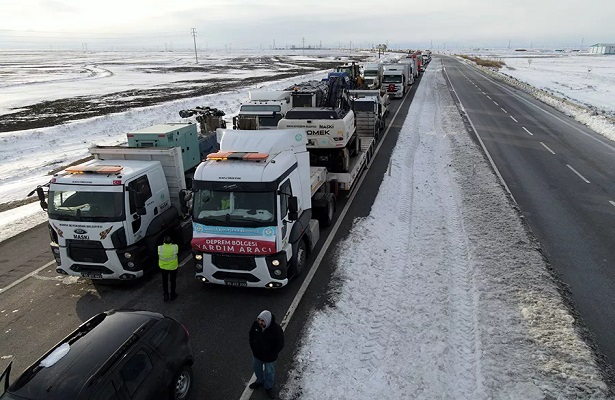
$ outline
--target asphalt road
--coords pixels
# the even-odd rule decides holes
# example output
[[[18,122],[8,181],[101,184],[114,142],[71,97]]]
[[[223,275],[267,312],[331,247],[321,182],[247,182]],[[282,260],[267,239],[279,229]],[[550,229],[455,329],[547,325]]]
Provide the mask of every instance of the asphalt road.
[[[497,82],[476,69],[449,57],[442,59],[451,84],[467,116],[468,125],[473,125],[510,191],[520,208],[529,226],[540,242],[547,257],[556,273],[569,288],[573,304],[589,330],[600,352],[607,356],[606,365],[615,366],[615,342],[612,335],[615,330],[615,308],[612,303],[615,292],[615,143],[523,92]]]
[[[176,319],[188,328],[195,351],[194,382],[192,398],[223,399],[240,399],[251,376],[251,355],[248,344],[248,329],[261,310],[269,308],[280,322],[289,309],[307,274],[292,282],[285,288],[275,291],[235,288],[202,284],[194,278],[195,270],[188,251],[182,255],[188,260],[180,269],[178,276],[178,299],[173,302],[163,302],[159,273],[138,283],[122,285],[104,285],[90,281],[57,275],[50,250],[47,226],[42,224],[0,244],[0,327],[2,334],[0,345],[0,368],[5,366],[13,359],[13,378],[31,363],[80,324],[99,312],[110,309],[145,309],[160,312]],[[419,82],[417,81],[403,100],[392,100],[388,134],[379,144],[379,150],[370,167],[363,175],[362,185],[354,187],[354,202],[348,203],[350,194],[339,199],[334,225],[321,233],[321,240],[309,257],[310,268],[321,251],[319,267],[305,293],[286,329],[286,346],[278,362],[278,385],[284,382],[291,365],[293,353],[300,343],[302,330],[311,312],[327,305],[329,290],[335,290],[332,274],[335,268],[334,260],[335,243],[347,234],[355,218],[368,215],[387,167],[391,153]],[[322,249],[329,235],[334,235],[331,246]],[[264,392],[258,391],[252,395],[252,399],[264,398]],[[346,215],[336,224],[343,209]]]

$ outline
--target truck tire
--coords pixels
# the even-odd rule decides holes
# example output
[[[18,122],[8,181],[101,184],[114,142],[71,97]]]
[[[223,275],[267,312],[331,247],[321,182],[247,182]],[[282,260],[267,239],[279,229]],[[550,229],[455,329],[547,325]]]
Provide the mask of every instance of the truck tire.
[[[306,264],[307,260],[307,247],[304,238],[301,238],[297,244],[297,250],[291,262],[291,268],[293,273],[293,277],[297,277],[301,275],[305,269]]]
[[[330,226],[333,220],[335,213],[336,209],[335,196],[329,193],[324,196],[324,200],[317,207],[313,209],[314,214],[314,218],[318,220],[320,225],[325,228]]]
[[[347,147],[345,147],[339,151],[338,156],[337,168],[336,169],[338,170],[333,172],[348,172],[350,168],[350,153]]]

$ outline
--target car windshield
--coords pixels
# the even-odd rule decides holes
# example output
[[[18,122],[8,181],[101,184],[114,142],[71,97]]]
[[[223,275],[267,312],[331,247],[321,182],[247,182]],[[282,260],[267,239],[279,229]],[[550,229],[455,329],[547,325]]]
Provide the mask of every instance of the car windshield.
[[[49,190],[49,202],[48,213],[50,219],[74,221],[93,222],[110,222],[123,220],[124,214],[124,193],[117,191],[109,192],[95,191],[53,190]]]
[[[229,226],[244,226],[248,227],[265,226],[270,226],[274,220],[275,210],[274,206],[275,202],[275,197],[273,192],[245,192],[221,191],[205,189],[195,191],[193,207],[193,217],[195,221],[206,225]]]

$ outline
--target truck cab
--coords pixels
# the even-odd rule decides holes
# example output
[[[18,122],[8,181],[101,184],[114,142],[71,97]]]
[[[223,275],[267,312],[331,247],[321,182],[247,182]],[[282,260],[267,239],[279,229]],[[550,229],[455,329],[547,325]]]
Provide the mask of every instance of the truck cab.
[[[239,114],[233,118],[233,128],[246,130],[257,129],[276,129],[279,121],[291,107],[290,102],[290,91],[251,91],[249,94],[249,101],[245,102],[241,104]]]
[[[193,235],[192,244],[196,265],[196,278],[203,282],[215,283],[231,286],[278,288],[286,285],[292,276],[300,274],[305,266],[307,254],[318,240],[318,222],[312,219],[312,194],[323,184],[326,171],[320,168],[321,178],[313,177],[314,170],[310,168],[305,131],[297,129],[280,129],[266,132],[254,131],[248,134],[244,131],[234,130],[221,131],[220,153],[209,154],[207,161],[198,167],[195,173],[193,188]]]
[[[401,98],[405,95],[406,89],[406,77],[401,70],[397,70],[385,69],[383,73],[382,86],[386,91],[389,96],[393,98]]]
[[[141,277],[149,266],[156,263],[155,241],[149,247],[133,246],[147,236],[154,220],[172,220],[178,213],[172,206],[168,188],[162,166],[157,160],[149,162],[129,160],[109,163],[103,160],[94,160],[87,163],[68,168],[52,178],[49,186],[48,199],[49,228],[52,239],[52,250],[56,260],[58,273],[94,279],[132,279]]]
[[[372,90],[379,89],[381,86],[382,77],[383,73],[383,69],[382,64],[376,63],[368,63],[364,65],[363,73],[366,89]]]
[[[56,271],[60,274],[92,279],[119,280],[129,280],[138,278],[157,267],[157,247],[168,234],[177,245],[187,243],[191,238],[191,222],[187,216],[188,211],[186,193],[190,176],[200,161],[199,143],[195,124],[170,123],[158,125],[127,133],[128,146],[92,146],[89,150],[92,160],[78,165],[69,167],[54,175],[48,184],[47,199],[41,185],[35,190],[43,208],[48,213],[52,252],[57,264]]]

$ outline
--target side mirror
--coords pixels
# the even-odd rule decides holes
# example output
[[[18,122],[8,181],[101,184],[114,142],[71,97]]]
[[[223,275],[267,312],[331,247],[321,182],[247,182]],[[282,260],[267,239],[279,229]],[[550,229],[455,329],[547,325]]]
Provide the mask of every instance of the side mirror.
[[[36,190],[37,195],[40,201],[40,205],[43,210],[46,211],[47,211],[48,207],[48,204],[45,199],[45,194],[42,187],[38,186]]]
[[[296,196],[290,196],[288,200],[288,205],[289,211],[288,216],[289,220],[294,221],[298,220],[299,217],[298,212],[298,200]]]

